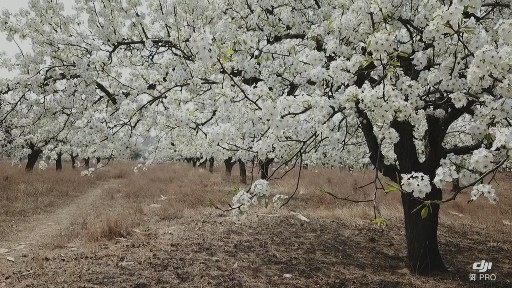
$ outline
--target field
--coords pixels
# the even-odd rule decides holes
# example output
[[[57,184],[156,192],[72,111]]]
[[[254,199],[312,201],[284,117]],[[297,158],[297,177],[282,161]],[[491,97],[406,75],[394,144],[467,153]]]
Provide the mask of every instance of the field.
[[[469,204],[467,193],[457,201],[443,206],[441,216],[440,239],[442,254],[451,272],[433,277],[421,277],[409,274],[404,265],[405,247],[402,212],[398,193],[379,194],[377,201],[381,213],[388,223],[384,228],[372,224],[373,208],[369,203],[358,204],[338,201],[323,191],[354,199],[367,199],[373,196],[372,187],[356,189],[371,179],[372,171],[353,171],[310,167],[302,172],[301,184],[295,198],[283,209],[263,208],[253,211],[241,218],[233,218],[230,213],[223,212],[213,206],[226,207],[239,186],[236,166],[231,178],[226,176],[222,167],[216,167],[213,173],[182,163],[160,165],[135,173],[133,163],[114,163],[95,173],[93,177],[82,177],[66,163],[63,171],[36,171],[29,173],[4,161],[0,166],[0,287],[350,287],[512,287],[512,175],[504,173],[497,175],[497,187],[501,190],[500,202],[493,206],[483,198]],[[492,271],[497,277],[496,281],[469,282],[473,263],[481,260],[493,262]],[[296,170],[285,178],[271,182],[272,193],[289,195],[295,190]]]

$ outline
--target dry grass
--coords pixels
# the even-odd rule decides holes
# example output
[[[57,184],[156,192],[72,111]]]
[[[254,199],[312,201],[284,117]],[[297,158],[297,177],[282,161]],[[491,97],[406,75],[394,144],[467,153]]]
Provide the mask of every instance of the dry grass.
[[[460,287],[465,285],[466,269],[473,261],[491,257],[501,265],[500,275],[507,275],[503,269],[512,265],[506,256],[512,243],[505,235],[510,235],[512,227],[502,221],[512,221],[511,175],[505,172],[497,177],[498,188],[503,192],[498,205],[491,205],[484,198],[468,204],[468,193],[442,208],[440,235],[443,252],[449,264],[455,263],[455,274],[432,281],[403,273],[404,245],[402,208],[399,193],[379,194],[377,200],[380,213],[390,224],[385,230],[372,225],[373,207],[371,203],[358,204],[337,201],[323,191],[329,191],[341,197],[361,200],[373,198],[373,186],[357,189],[373,178],[372,171],[351,171],[313,167],[304,171],[296,197],[281,211],[258,209],[239,221],[233,221],[227,214],[214,209],[212,203],[225,207],[240,187],[236,166],[231,179],[225,177],[223,167],[216,167],[213,173],[182,163],[156,165],[138,173],[133,172],[133,162],[111,163],[92,177],[80,177],[78,172],[68,168],[61,172],[37,171],[28,174],[19,168],[2,165],[4,183],[0,199],[0,226],[7,232],[12,221],[29,221],[29,216],[46,213],[63,207],[91,189],[107,183],[113,184],[102,189],[94,204],[78,219],[66,237],[43,256],[26,262],[53,259],[34,272],[33,283],[18,275],[15,279],[26,286],[37,285],[41,281],[53,281],[55,273],[62,271],[59,282],[63,286],[80,282],[84,286],[132,286],[140,281],[156,286],[175,287],[203,286],[264,287],[272,286],[415,287]],[[293,171],[285,177],[271,182],[272,193],[289,195],[295,191],[297,171]],[[306,224],[289,212],[300,212],[312,221]],[[66,250],[72,241],[78,252]],[[283,273],[295,275],[290,279],[282,278]],[[132,271],[122,265],[133,265]],[[81,267],[90,267],[83,274]]]
[[[364,219],[368,220],[373,218],[373,203],[353,203],[337,200],[321,190],[326,190],[340,197],[348,197],[355,200],[372,199],[374,191],[373,184],[360,189],[356,189],[373,181],[374,174],[372,171],[350,171],[339,169],[311,168],[301,172],[301,184],[294,202],[290,203],[289,209],[295,209],[307,212],[317,216],[339,219]],[[441,222],[491,228],[498,233],[504,229],[510,232],[509,225],[504,225],[504,220],[512,222],[512,174],[505,172],[498,175],[492,184],[501,192],[499,201],[496,205],[491,204],[483,197],[468,204],[470,198],[469,191],[465,191],[454,201],[443,205],[441,212]],[[403,218],[403,212],[401,205],[400,194],[396,192],[386,194],[381,191],[377,194],[377,206],[384,219],[401,222]],[[292,171],[287,177],[272,183],[275,190],[289,195],[295,190],[297,171]],[[445,191],[445,198],[449,197],[449,191]]]
[[[1,178],[0,193],[0,239],[10,227],[16,225],[16,223],[30,217],[51,211],[56,207],[64,206],[75,198],[81,195],[92,187],[97,183],[97,179],[86,177],[80,177],[80,172],[67,167],[62,171],[58,172],[50,169],[44,171],[38,170],[28,173],[18,166],[13,166],[4,161],[0,164]]]
[[[87,239],[92,240],[112,239],[128,235],[132,228],[137,227],[147,217],[155,215],[159,220],[175,220],[204,209],[211,209],[213,204],[224,206],[230,202],[231,198],[242,185],[238,183],[237,168],[235,168],[231,179],[227,179],[223,172],[223,167],[216,167],[214,174],[198,168],[193,169],[189,164],[179,163],[157,165],[138,173],[133,172],[133,162],[115,162],[95,173],[94,177],[81,177],[78,170],[70,169],[67,164],[63,171],[57,172],[51,169],[26,173],[21,168],[2,163],[2,182],[0,194],[0,231],[4,231],[21,219],[47,212],[64,205],[98,184],[114,179],[123,179],[123,184],[108,189],[104,194],[102,201],[104,205],[90,217],[82,220],[81,226]],[[373,217],[373,203],[352,203],[335,199],[322,191],[328,191],[339,196],[357,200],[372,199],[374,189],[372,185],[362,188],[357,188],[370,182],[374,176],[372,171],[349,171],[340,169],[314,168],[302,170],[299,190],[286,209],[307,214],[315,217],[335,219],[352,219],[370,221]],[[506,192],[512,190],[512,174],[503,173],[497,176],[495,185],[503,192],[497,205],[490,205],[484,198],[468,204],[469,194],[461,195],[459,200],[447,204],[443,207],[441,216],[442,222],[493,228],[498,231],[509,229],[502,221],[512,221],[512,195]],[[378,210],[384,219],[401,223],[403,218],[399,193],[378,193],[377,202]],[[274,180],[271,184],[273,194],[291,195],[295,189],[298,171],[291,171],[285,178]]]

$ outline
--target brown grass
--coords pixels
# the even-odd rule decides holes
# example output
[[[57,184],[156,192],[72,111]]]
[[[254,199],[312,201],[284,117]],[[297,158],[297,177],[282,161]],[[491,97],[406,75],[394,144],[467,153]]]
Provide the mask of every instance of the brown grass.
[[[113,239],[120,236],[128,235],[132,228],[137,227],[146,215],[155,215],[161,220],[169,220],[180,219],[196,210],[211,209],[213,204],[226,207],[234,194],[243,185],[238,183],[236,166],[230,179],[225,177],[222,167],[216,167],[214,175],[200,168],[192,169],[189,164],[179,163],[151,166],[147,171],[133,172],[134,164],[129,162],[115,162],[96,172],[93,177],[81,177],[78,169],[72,169],[66,166],[63,171],[57,172],[52,169],[34,171],[26,174],[21,168],[2,163],[2,183],[0,194],[0,232],[5,231],[18,220],[50,211],[56,207],[62,206],[101,182],[117,179],[124,179],[123,185],[110,189],[102,200],[108,208],[81,222],[86,239],[92,240]],[[373,217],[373,203],[352,203],[335,199],[322,191],[328,191],[339,196],[357,200],[372,199],[374,189],[372,185],[358,189],[372,180],[374,175],[372,171],[349,171],[341,169],[313,168],[302,170],[299,190],[286,209],[322,218],[341,219],[355,219],[359,221],[370,221]],[[482,199],[467,204],[468,194],[461,195],[459,200],[447,204],[442,208],[441,222],[489,227],[499,231],[509,228],[502,221],[512,221],[512,196],[505,192],[512,190],[512,174],[504,173],[497,176],[495,184],[502,193],[498,204],[493,205]],[[379,192],[377,198],[378,210],[383,218],[400,223],[403,218],[399,193],[386,194]],[[295,189],[298,171],[294,170],[285,177],[270,182],[273,194],[291,195]],[[256,170],[253,177],[257,178]]]
[[[499,204],[491,205],[484,198],[467,204],[469,196],[466,192],[456,201],[442,207],[440,237],[449,263],[455,263],[458,276],[439,278],[441,285],[408,274],[397,277],[396,273],[402,269],[404,255],[403,218],[399,193],[378,194],[377,203],[381,216],[389,221],[389,226],[383,230],[370,223],[374,216],[372,203],[356,204],[337,200],[322,191],[328,191],[341,197],[361,200],[373,198],[373,186],[357,189],[373,178],[372,171],[353,171],[312,167],[303,171],[296,197],[282,210],[256,209],[244,219],[233,221],[228,214],[216,210],[212,204],[226,207],[240,187],[236,166],[230,179],[225,177],[223,167],[216,167],[213,174],[188,164],[178,163],[156,165],[138,173],[133,172],[134,163],[118,161],[97,172],[94,177],[81,177],[78,172],[68,168],[61,172],[49,171],[36,171],[27,174],[20,168],[2,165],[3,181],[0,203],[0,230],[9,231],[12,221],[18,222],[29,221],[30,216],[49,212],[65,205],[92,188],[115,180],[114,184],[103,190],[92,211],[84,211],[83,218],[77,219],[74,231],[65,240],[78,247],[93,247],[76,255],[66,251],[66,243],[60,243],[54,255],[67,255],[65,264],[53,264],[34,274],[43,281],[51,279],[57,270],[78,271],[84,265],[93,267],[85,274],[66,274],[60,284],[73,284],[77,281],[100,286],[134,286],[132,280],[146,277],[155,286],[239,286],[252,287],[280,286],[294,283],[298,286],[337,286],[359,287],[363,286],[384,287],[463,287],[466,269],[471,262],[495,255],[502,255],[498,259],[502,268],[511,263],[504,261],[510,242],[511,225],[504,224],[503,220],[512,221],[511,173],[498,174],[496,186],[502,192]],[[271,182],[271,193],[289,195],[295,191],[297,170],[285,177]],[[143,271],[150,269],[149,274],[125,273],[125,268],[111,268],[116,261],[133,265]],[[300,212],[312,221],[306,225],[289,212]],[[290,280],[281,278],[285,272],[301,276]],[[109,250],[97,250],[106,244]],[[158,282],[164,276],[170,282]],[[245,267],[242,273],[235,267]],[[351,260],[355,265],[346,267]]]
[[[0,238],[5,234],[9,227],[26,218],[49,212],[56,207],[65,205],[71,201],[76,197],[81,195],[97,183],[97,179],[93,177],[80,177],[80,172],[67,167],[62,171],[58,172],[52,169],[42,171],[38,169],[27,174],[21,167],[11,165],[3,161],[0,165],[1,176],[0,174]]]

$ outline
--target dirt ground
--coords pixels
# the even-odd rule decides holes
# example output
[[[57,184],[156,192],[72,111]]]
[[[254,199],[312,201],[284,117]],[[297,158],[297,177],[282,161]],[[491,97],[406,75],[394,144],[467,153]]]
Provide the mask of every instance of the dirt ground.
[[[433,277],[412,276],[405,268],[405,241],[398,196],[390,195],[379,199],[381,215],[389,221],[384,229],[371,224],[372,210],[368,205],[340,203],[318,191],[324,189],[355,197],[367,198],[371,191],[357,191],[352,188],[366,182],[367,172],[350,172],[329,169],[305,171],[303,184],[296,198],[284,209],[257,209],[242,218],[235,218],[212,207],[212,202],[221,205],[227,202],[239,186],[234,175],[230,180],[224,176],[220,168],[213,174],[181,164],[163,165],[136,174],[131,170],[132,164],[109,167],[88,180],[80,179],[80,189],[70,185],[66,188],[82,191],[61,196],[66,200],[55,201],[54,205],[14,220],[0,213],[0,219],[12,221],[0,236],[0,287],[379,287],[512,287],[512,206],[508,191],[503,191],[500,203],[494,206],[483,201],[467,204],[464,198],[443,208],[439,235],[442,254],[451,272]],[[496,276],[496,281],[469,281],[473,263],[482,260],[493,262],[492,271]],[[296,180],[292,177],[270,183],[273,191],[290,195]],[[38,176],[19,176],[11,186],[28,185],[25,177],[50,177],[42,171]],[[29,200],[25,192],[22,196],[12,196],[6,206]],[[501,190],[509,188],[509,175],[504,174],[499,177]],[[70,180],[79,177],[79,173],[66,172]],[[47,192],[56,199],[58,195]]]

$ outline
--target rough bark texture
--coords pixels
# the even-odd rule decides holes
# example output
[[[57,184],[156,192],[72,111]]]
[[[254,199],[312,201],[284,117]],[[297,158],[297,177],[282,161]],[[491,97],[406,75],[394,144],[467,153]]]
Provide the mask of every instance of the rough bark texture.
[[[210,157],[212,158],[209,158],[209,169],[208,169],[210,173],[213,173],[214,165],[214,157]]]
[[[247,176],[246,165],[244,161],[239,159],[238,162],[239,166],[240,182],[243,184],[247,184]]]
[[[410,193],[402,193],[402,202],[404,213],[407,247],[407,261],[409,270],[415,273],[423,275],[429,275],[433,272],[446,270],[439,250],[437,234],[438,227],[439,205],[434,203],[425,208],[425,206],[421,207],[423,201],[415,197]],[[442,192],[439,189],[434,187],[430,193],[432,198],[438,198]],[[423,208],[428,209],[428,214],[423,218],[421,212]]]
[[[391,126],[400,136],[399,140],[395,145],[394,149],[398,161],[398,165],[384,163],[378,140],[374,133],[371,121],[365,112],[358,109],[358,113],[363,134],[370,152],[370,159],[376,168],[385,176],[396,182],[400,181],[401,175],[413,172],[421,172],[428,175],[432,180],[435,176],[435,172],[443,156],[442,138],[444,139],[448,124],[442,122],[434,117],[427,117],[428,128],[426,133],[425,146],[426,160],[420,163],[414,140],[414,128],[408,121],[392,121]],[[433,204],[428,207],[428,213],[426,217],[421,217],[424,201],[425,200],[442,200],[442,191],[434,186],[431,190],[423,200],[416,198],[410,193],[402,193],[402,201],[406,233],[407,249],[407,266],[412,273],[424,275],[429,275],[437,271],[445,271],[446,269],[439,251],[437,234],[439,211],[439,205]]]
[[[230,157],[224,160],[225,168],[225,172],[226,176],[231,177],[232,171],[233,168],[236,163],[235,161],[234,163],[232,157]]]
[[[62,165],[62,153],[57,153],[56,164],[56,170],[58,171],[62,170],[63,166]]]
[[[77,168],[76,167],[76,158],[77,156],[73,154],[70,154],[72,166],[73,169]]]
[[[260,178],[265,180],[269,178],[269,168],[273,161],[273,159],[268,158],[263,161],[260,160]]]
[[[42,152],[42,150],[32,145],[30,146],[31,152],[28,156],[27,163],[25,169],[27,171],[31,171],[33,170],[38,159]]]

